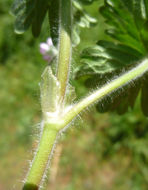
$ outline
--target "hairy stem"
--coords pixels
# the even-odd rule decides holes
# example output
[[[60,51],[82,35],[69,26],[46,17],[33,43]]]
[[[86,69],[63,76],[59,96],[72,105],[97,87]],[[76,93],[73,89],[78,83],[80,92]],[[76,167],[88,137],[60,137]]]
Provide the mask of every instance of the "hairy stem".
[[[57,78],[60,84],[60,95],[59,93],[60,100],[59,104],[60,104],[62,108],[64,104],[64,101],[68,79],[71,55],[71,0],[58,0],[59,2],[59,44],[58,57],[57,74]],[[51,155],[52,151],[59,129],[64,128],[63,123],[57,122],[58,118],[55,117],[53,118],[54,122],[52,123],[47,123],[50,121],[46,121],[46,118],[44,118],[46,124],[44,125],[42,134],[35,157],[33,161],[29,172],[26,181],[24,185],[23,190],[36,190],[40,189],[40,185],[45,174],[46,169],[48,165],[49,159]]]
[[[63,118],[63,121],[65,124],[66,125],[72,121],[74,117],[75,117],[82,111],[87,107],[92,104],[109,94],[115,90],[125,85],[133,80],[134,80],[144,74],[148,69],[148,59],[146,59],[144,60],[134,68],[130,70],[124,74],[123,74],[117,78],[113,80],[109,83],[105,85],[101,88],[95,91],[91,94],[82,100],[78,103],[72,106],[72,107],[68,112]]]
[[[60,4],[59,13],[60,26],[59,27],[59,46],[58,63],[57,74],[57,78],[60,84],[60,103],[63,103],[66,91],[67,81],[68,83],[69,68],[71,56],[71,19],[71,0],[59,0]]]
[[[43,129],[42,136],[40,140],[39,146],[34,159],[33,161],[29,172],[25,183],[23,189],[24,190],[38,190],[42,179],[44,175],[47,165],[48,167],[49,156],[51,152],[56,139],[58,132],[55,128],[55,126],[51,124],[52,125],[46,124]]]
[[[59,131],[65,127],[82,111],[87,107],[92,104],[114,91],[119,88],[134,80],[144,74],[148,69],[148,59],[146,59],[143,61],[134,68],[123,74],[109,83],[105,85],[101,88],[95,91],[90,95],[85,98],[78,103],[72,106],[70,110],[65,113],[64,116],[60,116],[58,119],[54,118],[53,123],[49,123],[45,124],[39,146],[38,150],[34,159],[25,184],[23,190],[38,190],[45,171],[48,164],[49,156],[51,154],[54,143],[55,143],[56,137]]]

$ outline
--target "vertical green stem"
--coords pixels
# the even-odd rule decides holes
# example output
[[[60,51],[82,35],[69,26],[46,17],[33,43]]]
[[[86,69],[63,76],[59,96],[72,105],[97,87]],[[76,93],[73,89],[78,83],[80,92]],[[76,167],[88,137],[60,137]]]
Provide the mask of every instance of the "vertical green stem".
[[[53,128],[56,127],[48,124],[46,125],[45,125],[43,130],[42,137],[41,137],[38,149],[29,172],[25,183],[23,189],[24,190],[38,190],[42,179],[44,175],[46,168],[48,165],[49,155],[50,155],[58,133],[59,132],[55,129]]]
[[[71,0],[59,0],[60,4],[59,13],[60,26],[59,27],[59,45],[58,64],[57,73],[57,77],[60,83],[60,100],[63,104],[66,91],[66,88],[68,80],[69,70],[71,55],[71,19]]]
[[[61,106],[64,104],[64,100],[66,91],[67,81],[68,83],[69,68],[71,56],[71,0],[58,0],[59,2],[59,22],[60,20],[59,27],[59,43],[57,73],[57,78],[60,84],[60,102]],[[51,154],[58,132],[58,127],[59,129],[64,127],[62,123],[57,122],[55,121],[59,119],[54,117],[54,121],[55,120],[53,124],[49,124],[49,123],[44,126],[43,131],[38,148],[37,152],[33,161],[25,183],[23,189],[24,190],[38,190],[40,189],[40,185],[45,174],[46,168],[48,165],[49,158]]]

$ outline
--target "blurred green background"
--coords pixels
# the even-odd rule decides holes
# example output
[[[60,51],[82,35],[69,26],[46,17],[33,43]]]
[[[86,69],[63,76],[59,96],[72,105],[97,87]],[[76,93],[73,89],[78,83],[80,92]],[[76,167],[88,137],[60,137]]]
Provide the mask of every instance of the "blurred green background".
[[[148,120],[141,114],[139,102],[137,100],[134,110],[130,110],[125,115],[121,116],[114,113],[102,114],[96,113],[95,107],[82,115],[83,121],[78,121],[78,124],[63,135],[56,150],[54,159],[52,161],[51,171],[49,178],[50,183],[46,189],[59,190],[123,190],[148,190]],[[39,91],[40,76],[46,64],[43,60],[39,52],[39,43],[45,41],[50,34],[46,23],[44,24],[43,31],[38,39],[34,39],[29,31],[22,35],[16,35],[13,30],[14,19],[9,13],[12,1],[10,0],[0,0],[0,90],[0,159],[0,190],[17,190],[21,189],[23,179],[26,174],[29,165],[29,161],[33,156],[33,151],[37,145],[37,141],[39,132],[39,125],[41,118]],[[103,32],[105,26],[102,19],[98,13],[98,2],[92,6],[86,8],[92,15],[98,17],[98,25],[91,29],[82,30],[81,35],[82,43],[74,52],[76,55],[83,47],[96,42],[99,39],[107,38]],[[81,95],[85,91],[79,83],[75,82],[78,94]]]

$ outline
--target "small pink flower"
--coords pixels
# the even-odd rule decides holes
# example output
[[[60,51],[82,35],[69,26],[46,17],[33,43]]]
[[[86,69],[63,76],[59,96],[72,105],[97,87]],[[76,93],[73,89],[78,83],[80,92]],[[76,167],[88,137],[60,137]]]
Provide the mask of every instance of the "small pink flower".
[[[57,53],[57,49],[53,46],[52,39],[50,38],[48,38],[46,42],[47,43],[41,43],[40,46],[40,52],[43,56],[43,59],[49,62],[50,62]]]
[[[43,59],[49,62],[53,59],[52,58],[50,55],[45,55],[44,54]]]
[[[49,48],[48,44],[44,43],[41,43],[40,46],[40,52],[43,56],[44,55],[48,52],[50,48]]]
[[[47,43],[49,47],[52,46],[53,46],[52,40],[53,39],[49,38],[47,39]]]

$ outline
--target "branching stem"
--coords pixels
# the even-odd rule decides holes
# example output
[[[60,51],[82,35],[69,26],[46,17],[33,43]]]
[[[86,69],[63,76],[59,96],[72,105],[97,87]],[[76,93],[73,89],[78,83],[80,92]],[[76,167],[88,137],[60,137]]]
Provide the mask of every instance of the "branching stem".
[[[42,135],[40,141],[36,154],[24,185],[23,190],[40,190],[40,185],[45,174],[46,169],[48,165],[49,159],[51,155],[58,133],[64,128],[82,111],[87,107],[114,91],[119,88],[134,80],[144,74],[148,69],[148,59],[144,60],[132,69],[113,80],[109,83],[105,85],[77,103],[73,105],[66,111],[64,109],[64,102],[68,80],[69,71],[71,55],[71,0],[59,0],[60,5],[59,12],[60,17],[59,36],[59,49],[57,69],[57,78],[60,84],[60,100],[59,104],[62,111],[56,115],[52,114],[52,119],[50,114],[47,114],[47,118],[45,118]]]
[[[101,100],[101,98],[102,98],[119,88],[129,83],[133,80],[134,80],[144,74],[148,69],[148,59],[146,59],[144,60],[132,69],[113,80],[109,83],[105,85],[101,88],[95,91],[91,94],[85,98],[81,100],[81,101],[74,105],[72,107],[68,112],[63,118],[63,123],[64,121],[65,125],[69,124],[79,113],[89,106],[97,101]]]
[[[71,4],[71,0],[58,0],[59,2],[59,34],[59,44],[58,55],[57,74],[57,78],[60,84],[60,101],[59,103],[61,108],[62,108],[64,104],[64,100],[66,92],[66,87],[67,87],[69,71],[71,55]],[[39,145],[34,160],[32,161],[32,165],[28,174],[26,181],[24,185],[23,190],[38,190],[40,189],[40,185],[45,174],[48,163],[49,158],[51,155],[52,150],[55,143],[56,137],[59,131],[57,129],[63,128],[62,123],[60,125],[57,118],[54,118],[54,123],[47,123],[47,121],[44,121],[44,123],[43,130]]]

